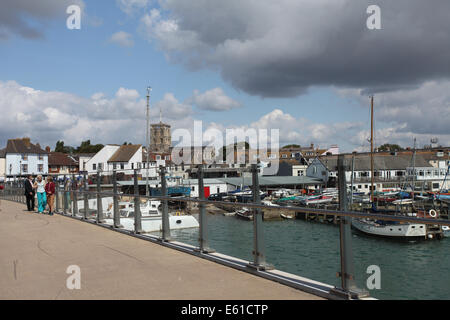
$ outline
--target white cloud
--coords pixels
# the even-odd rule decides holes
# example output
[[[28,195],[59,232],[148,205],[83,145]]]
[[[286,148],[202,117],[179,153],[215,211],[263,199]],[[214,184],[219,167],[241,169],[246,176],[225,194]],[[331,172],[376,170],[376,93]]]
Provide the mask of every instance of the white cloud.
[[[109,42],[114,43],[122,47],[132,47],[134,46],[134,42],[133,37],[132,35],[128,33],[123,31],[120,31],[115,33],[110,37]]]
[[[134,14],[137,10],[145,8],[149,5],[150,1],[151,0],[116,0],[116,2],[120,9],[128,15],[130,15]]]
[[[450,81],[428,81],[414,89],[406,89],[382,93],[375,95],[375,106],[374,110],[376,127],[386,127],[377,131],[376,137],[379,144],[396,142],[406,146],[411,146],[413,138],[417,138],[420,145],[429,144],[431,138],[436,137],[440,138],[441,144],[450,145]],[[359,89],[342,89],[336,91],[342,96],[362,107],[368,108],[369,104],[369,100],[367,96],[363,94],[363,90]],[[366,137],[370,136],[369,132]]]
[[[163,118],[163,121],[167,121],[167,119],[173,120],[177,120],[184,119],[192,115],[193,113],[192,107],[188,104],[182,103],[177,100],[173,93],[166,93],[163,98],[163,99],[155,103],[153,108],[151,108],[151,114],[152,119],[158,119],[159,122],[160,114],[160,110]]]
[[[217,88],[201,93],[196,89],[193,95],[188,101],[201,109],[205,110],[216,111],[226,111],[237,108],[241,107],[240,103],[227,96],[221,88]]]
[[[67,145],[79,145],[82,140],[90,139],[94,143],[121,143],[125,141],[137,143],[145,143],[145,121],[146,101],[135,89],[119,88],[111,99],[102,93],[95,93],[88,99],[70,93],[51,91],[42,91],[22,86],[14,81],[0,82],[0,112],[2,116],[2,126],[0,126],[0,146],[5,144],[7,139],[28,136],[36,142],[53,147],[57,140],[64,140]],[[314,144],[324,148],[328,147],[332,144],[338,144],[343,151],[367,150],[369,145],[366,139],[370,136],[368,124],[360,123],[340,122],[329,124],[313,121],[284,112],[281,108],[277,108],[246,126],[239,126],[215,122],[203,123],[203,130],[218,129],[225,135],[226,129],[267,129],[270,134],[270,129],[278,129],[280,134],[280,146],[293,143],[304,145]],[[161,107],[164,122],[170,124],[173,130],[180,128],[187,129],[192,135],[195,114],[191,105],[179,101],[173,93],[166,93],[162,100],[151,104],[151,123],[159,122],[159,111]],[[417,137],[419,145],[429,143],[430,138],[437,136],[442,144],[450,145],[450,134],[447,130],[442,133],[430,134],[411,131],[407,123],[394,123],[390,125],[377,126],[376,135],[376,144],[397,143],[405,147],[411,146],[413,137]],[[354,100],[361,96],[349,96]],[[449,114],[440,114],[445,119]]]

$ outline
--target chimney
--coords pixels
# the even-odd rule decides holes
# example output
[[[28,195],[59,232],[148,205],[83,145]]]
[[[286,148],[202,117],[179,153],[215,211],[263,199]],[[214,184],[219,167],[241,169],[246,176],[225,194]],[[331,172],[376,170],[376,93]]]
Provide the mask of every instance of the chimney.
[[[48,146],[46,146],[45,151],[48,153],[52,152],[51,151],[50,147]]]
[[[22,140],[27,148],[30,148],[31,144],[30,138],[28,137],[24,137]]]
[[[311,143],[311,149],[314,149],[314,143]]]

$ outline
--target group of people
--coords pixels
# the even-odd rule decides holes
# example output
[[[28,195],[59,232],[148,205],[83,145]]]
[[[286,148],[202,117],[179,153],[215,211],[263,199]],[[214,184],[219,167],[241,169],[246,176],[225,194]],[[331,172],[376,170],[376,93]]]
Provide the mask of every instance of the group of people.
[[[37,176],[36,180],[30,175],[25,182],[25,192],[27,207],[28,211],[34,211],[35,205],[35,196],[37,195],[38,204],[38,208],[37,213],[44,214],[47,206],[48,206],[48,214],[53,216],[54,212],[55,192],[55,184],[52,177],[48,176],[46,182],[41,175]]]

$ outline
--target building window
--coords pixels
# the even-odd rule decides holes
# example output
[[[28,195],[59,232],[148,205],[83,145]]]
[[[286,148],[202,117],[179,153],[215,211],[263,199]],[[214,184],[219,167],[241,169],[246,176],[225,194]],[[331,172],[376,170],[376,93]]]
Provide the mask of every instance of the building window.
[[[124,170],[125,166],[122,162],[120,165],[121,170]]]
[[[28,159],[28,155],[27,154],[23,154],[22,156],[22,160],[23,160],[27,161]]]
[[[113,166],[113,170],[116,170],[117,168],[117,164],[114,163]]]
[[[104,164],[100,163],[99,162],[98,167],[99,170],[103,170],[103,165]]]
[[[22,164],[22,173],[28,173],[28,165],[26,164]]]
[[[131,168],[133,171],[134,167],[134,163],[131,164]]]
[[[42,173],[43,171],[43,164],[38,164],[38,172]]]
[[[43,161],[44,159],[43,155],[39,155],[39,161]]]
[[[93,164],[93,170],[95,171],[97,169],[97,165],[95,164]]]

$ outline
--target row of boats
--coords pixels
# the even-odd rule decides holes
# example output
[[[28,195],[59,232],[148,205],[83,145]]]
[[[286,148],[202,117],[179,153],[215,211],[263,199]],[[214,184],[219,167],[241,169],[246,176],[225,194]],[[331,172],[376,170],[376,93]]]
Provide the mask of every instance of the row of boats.
[[[424,224],[370,219],[352,219],[352,227],[358,231],[368,235],[390,238],[412,240],[441,238],[444,236],[450,236],[450,228],[443,226],[428,226]],[[413,205],[415,201],[427,201],[438,200],[445,201],[450,198],[450,194],[447,191],[438,193],[431,193],[418,195],[401,190],[387,190],[374,194],[374,202],[385,203],[389,203],[395,205],[409,205],[410,212],[400,213],[394,210],[377,210],[374,204],[370,212],[375,213],[393,215],[402,215],[410,217],[433,218],[439,218],[438,213],[432,209],[427,212],[423,210],[415,210]],[[321,193],[305,195],[290,195],[288,191],[278,192],[278,195],[285,196],[275,200],[267,200],[261,203],[270,206],[285,206],[289,205],[300,206],[309,206],[334,202],[338,202],[338,189],[332,188],[322,190]],[[244,208],[225,215],[232,216],[246,220],[253,220],[253,211],[247,208]],[[370,195],[361,194],[348,192],[348,196],[356,203],[364,198],[363,202],[370,202]],[[283,218],[288,219],[293,217],[284,214]],[[251,193],[247,196],[251,197]]]

